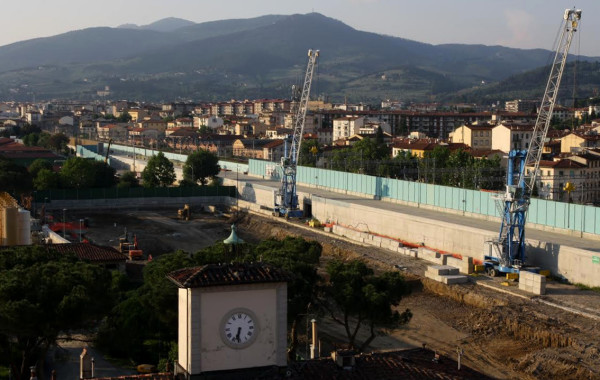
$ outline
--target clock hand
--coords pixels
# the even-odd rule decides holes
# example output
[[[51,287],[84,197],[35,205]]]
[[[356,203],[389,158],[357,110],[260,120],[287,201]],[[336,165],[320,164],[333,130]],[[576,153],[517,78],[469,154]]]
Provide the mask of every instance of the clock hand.
[[[240,341],[241,327],[238,327],[238,330],[235,338],[239,344]]]

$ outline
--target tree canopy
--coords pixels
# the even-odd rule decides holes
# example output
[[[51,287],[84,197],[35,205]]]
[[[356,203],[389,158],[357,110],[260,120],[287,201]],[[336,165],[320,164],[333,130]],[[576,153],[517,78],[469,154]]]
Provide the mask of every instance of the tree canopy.
[[[67,188],[77,188],[75,189],[110,187],[115,184],[115,169],[109,166],[105,162],[91,160],[80,157],[70,157],[64,164],[60,172],[60,178],[62,187]]]
[[[0,339],[1,351],[8,353],[0,359],[0,363],[10,365],[16,379],[28,379],[30,365],[42,365],[48,348],[55,344],[59,334],[67,334],[77,329],[90,326],[90,322],[103,315],[111,303],[110,291],[112,279],[110,272],[102,267],[80,261],[73,255],[60,254],[39,246],[27,246],[4,250],[0,256]]]
[[[16,195],[19,194],[31,191],[33,185],[31,176],[25,167],[16,164],[9,160],[0,157],[0,191],[5,191]]]
[[[184,180],[195,183],[199,182],[203,185],[207,184],[207,180],[218,175],[220,171],[220,168],[218,163],[219,159],[215,154],[206,150],[201,149],[189,155],[183,168],[183,172]]]
[[[172,185],[176,178],[173,164],[161,151],[157,155],[153,156],[148,160],[147,164],[142,173],[143,186],[147,187],[166,187]]]
[[[220,241],[191,255],[181,251],[163,255],[148,263],[144,269],[144,284],[137,289],[128,293],[124,300],[114,308],[99,330],[98,339],[99,346],[114,355],[137,360],[156,360],[159,353],[165,357],[170,349],[169,341],[175,341],[177,336],[177,288],[167,280],[166,275],[176,269],[213,263],[232,262],[256,262],[261,261],[282,268],[292,274],[293,278],[288,285],[288,319],[292,325],[290,356],[293,356],[297,342],[295,327],[311,303],[315,303],[319,278],[317,272],[317,267],[321,253],[320,243],[289,237],[282,240],[268,239],[257,245],[243,244],[234,250]]]
[[[374,275],[373,270],[360,260],[354,260],[346,262],[337,259],[328,263],[326,270],[330,278],[324,293],[326,297],[321,304],[327,310],[334,321],[344,327],[348,340],[349,346],[363,352],[381,331],[377,328],[394,327],[408,322],[413,315],[408,309],[401,313],[393,309],[400,304],[402,297],[409,294],[410,289],[399,272],[387,272],[378,276]],[[362,326],[368,327],[370,334],[368,339],[361,344],[357,343],[357,335]],[[333,300],[333,306],[329,302]]]

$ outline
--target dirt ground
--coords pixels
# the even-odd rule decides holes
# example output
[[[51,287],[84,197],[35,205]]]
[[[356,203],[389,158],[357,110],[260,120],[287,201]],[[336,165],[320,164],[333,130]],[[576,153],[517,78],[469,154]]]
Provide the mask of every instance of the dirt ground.
[[[408,324],[375,339],[371,346],[372,350],[405,348],[426,346],[455,359],[458,346],[464,351],[463,363],[492,377],[503,379],[600,379],[600,323],[598,319],[591,319],[540,303],[499,292],[473,284],[447,286],[422,277],[428,263],[422,260],[397,255],[386,250],[354,244],[334,235],[320,233],[272,219],[254,215],[247,215],[238,221],[239,236],[250,243],[271,236],[300,235],[320,242],[324,246],[323,264],[334,257],[363,258],[377,271],[402,270],[406,277],[415,284],[412,294],[401,302],[400,309],[410,308],[414,316]],[[125,229],[136,234],[141,250],[154,256],[179,249],[192,252],[229,237],[231,218],[194,212],[192,221],[180,221],[176,219],[176,210],[134,211],[114,213],[94,212],[81,212],[68,216],[74,218],[89,218],[89,229],[84,235],[96,244],[116,246]],[[335,340],[343,340],[343,330],[326,318],[321,317],[320,329],[324,352]],[[565,297],[571,300],[588,297],[597,298],[597,294],[570,287]]]

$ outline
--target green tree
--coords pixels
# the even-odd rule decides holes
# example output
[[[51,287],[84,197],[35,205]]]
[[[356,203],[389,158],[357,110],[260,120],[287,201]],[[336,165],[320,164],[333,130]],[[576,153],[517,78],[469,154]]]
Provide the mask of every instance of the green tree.
[[[140,187],[140,184],[138,179],[135,173],[130,171],[123,173],[120,178],[117,187],[120,188],[131,188]]]
[[[436,146],[433,150],[425,152],[423,158],[420,162],[420,169],[421,177],[425,179],[425,182],[436,184],[444,184],[442,176],[440,175],[441,169],[445,168],[450,155],[450,150],[444,146]]]
[[[318,154],[321,150],[317,139],[310,139],[305,141],[301,144],[299,156],[299,165],[312,167],[316,167]]]
[[[126,111],[123,112],[115,119],[119,122],[127,123],[131,121],[132,120],[132,116]]]
[[[79,261],[75,255],[60,254],[39,246],[11,248],[2,252],[0,256],[0,344],[4,345],[1,351],[8,352],[8,356],[1,359],[8,362],[16,379],[29,379],[29,366],[37,364],[39,373],[43,373],[43,364],[48,348],[54,345],[59,334],[67,334],[78,329],[90,327],[94,321],[105,314],[105,310],[110,307],[112,299],[107,291],[111,286],[112,277],[109,271],[100,266]]]
[[[398,306],[403,296],[409,294],[410,288],[398,272],[387,272],[375,277],[372,270],[363,261],[357,260],[346,262],[336,259],[327,264],[326,270],[330,278],[329,283],[325,289],[326,298],[320,303],[329,313],[334,321],[344,327],[348,340],[349,346],[363,352],[377,336],[382,333],[381,328],[392,328],[408,322],[413,315],[407,308],[402,314],[392,308]],[[357,335],[362,327],[368,327],[370,335],[361,345],[357,341]],[[333,305],[329,304],[332,299]]]
[[[203,136],[208,135],[208,134],[212,133],[212,131],[208,126],[204,125],[202,125],[199,129],[199,134]]]
[[[32,181],[32,177],[25,167],[16,164],[9,160],[0,157],[0,191],[5,191],[16,195],[31,191],[33,186]]]
[[[23,138],[23,142],[25,146],[37,146],[40,135],[39,133],[32,133],[25,135]]]
[[[164,187],[172,185],[176,178],[173,163],[165,157],[163,153],[159,152],[158,154],[150,158],[142,173],[143,186],[148,187]]]
[[[111,187],[115,185],[117,181],[115,175],[117,171],[106,163],[101,161],[91,161],[91,169],[94,174],[94,181],[91,187],[100,188]]]
[[[60,178],[62,187],[80,189],[93,187],[96,181],[95,174],[94,165],[91,160],[80,157],[70,157],[65,162],[60,172]]]
[[[53,169],[53,165],[47,160],[43,159],[35,159],[31,164],[28,169],[29,172],[33,178],[36,178],[39,171],[43,169],[51,170]]]
[[[67,144],[69,143],[69,139],[65,134],[61,132],[61,133],[52,134],[49,138],[46,147],[56,152],[66,152],[67,150]]]
[[[201,149],[189,155],[183,168],[183,175],[185,180],[195,183],[199,181],[202,185],[206,184],[208,179],[212,178],[218,175],[220,171],[220,167],[218,163],[218,158],[214,153]]]
[[[159,357],[166,357],[171,348],[170,342],[175,341],[177,337],[177,322],[178,318],[177,299],[177,288],[165,277],[168,273],[181,268],[195,266],[194,262],[186,252],[178,252],[162,255],[147,264],[143,272],[143,284],[138,288],[128,293],[124,300],[114,307],[100,326],[97,338],[97,344],[102,349],[113,355],[134,360],[138,362],[143,361],[158,362]]]
[[[299,237],[287,237],[283,240],[269,239],[261,242],[254,251],[256,256],[263,261],[285,270],[293,276],[288,283],[288,319],[291,323],[288,354],[290,360],[295,360],[298,344],[298,329],[303,317],[307,317],[310,305],[316,303],[317,295],[317,285],[320,280],[317,270],[322,251],[321,245],[315,241],[308,241]]]
[[[33,180],[34,189],[39,190],[58,189],[60,186],[60,178],[59,174],[54,172],[55,171],[49,170],[44,168],[44,169],[39,170]]]

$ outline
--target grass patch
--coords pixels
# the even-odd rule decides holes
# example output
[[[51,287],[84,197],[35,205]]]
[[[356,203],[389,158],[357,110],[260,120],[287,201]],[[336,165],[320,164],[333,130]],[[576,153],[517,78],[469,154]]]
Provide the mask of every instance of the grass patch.
[[[7,367],[0,366],[0,378],[4,379],[9,377],[9,368]]]
[[[590,287],[586,285],[579,283],[574,284],[576,287],[582,290],[589,290],[600,293],[600,287]]]

